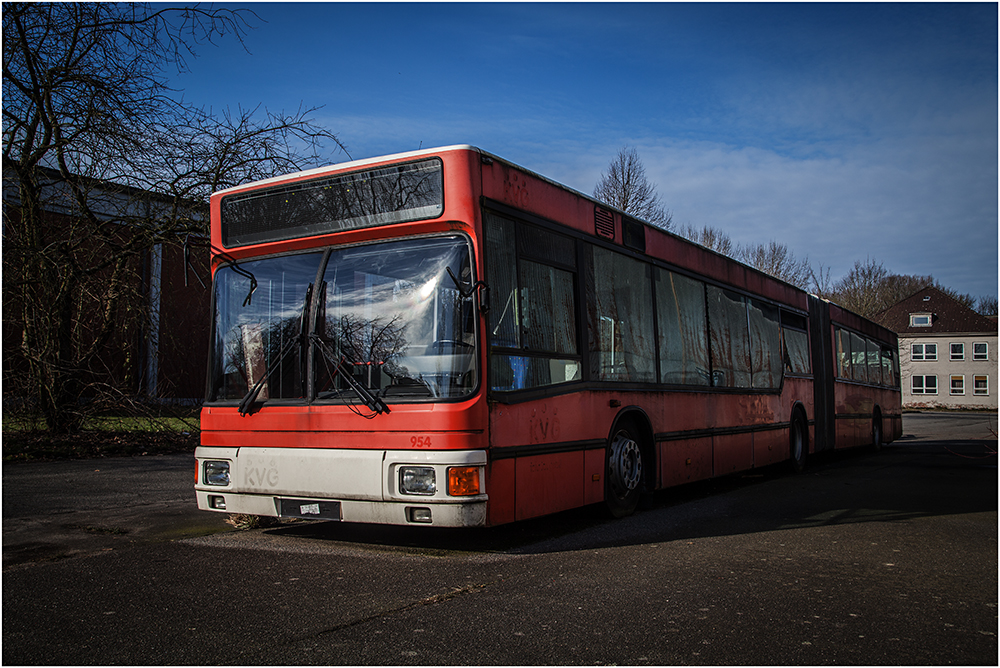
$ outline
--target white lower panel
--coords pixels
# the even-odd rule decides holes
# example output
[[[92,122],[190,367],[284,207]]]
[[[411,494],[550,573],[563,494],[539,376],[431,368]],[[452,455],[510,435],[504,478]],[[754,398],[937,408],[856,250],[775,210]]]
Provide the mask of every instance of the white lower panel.
[[[372,502],[340,500],[342,520],[348,522],[407,525],[412,524],[410,508],[427,508],[431,514],[431,523],[417,523],[427,526],[464,527],[484,526],[486,519],[486,501],[466,503],[434,503],[430,504],[391,502]],[[278,517],[278,497],[220,492],[196,491],[199,509],[230,514],[244,514]],[[225,509],[213,508],[209,505],[209,497],[223,497],[225,504]],[[308,501],[305,497],[295,496],[297,500]],[[331,501],[325,498],[314,501]]]
[[[450,466],[479,466],[481,484],[485,483],[486,451],[394,451],[293,448],[199,447],[195,454],[199,470],[199,484],[195,485],[199,509],[227,513],[279,516],[280,498],[307,501],[340,503],[340,516],[343,521],[394,524],[411,524],[413,516],[409,509],[417,507],[429,509],[432,526],[480,526],[485,524],[487,491],[481,487],[479,495],[467,497],[448,496],[446,488],[447,472]],[[400,466],[415,465],[434,468],[438,483],[437,492],[428,496],[404,494],[397,488]],[[204,485],[204,460],[225,461],[230,465],[229,485]],[[224,508],[210,502],[210,497],[222,497]]]

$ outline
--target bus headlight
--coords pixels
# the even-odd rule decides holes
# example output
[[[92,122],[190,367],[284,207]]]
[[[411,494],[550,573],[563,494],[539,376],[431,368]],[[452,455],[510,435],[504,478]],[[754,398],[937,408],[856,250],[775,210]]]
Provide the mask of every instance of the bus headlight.
[[[209,460],[204,462],[204,481],[205,485],[224,486],[230,485],[230,463],[226,461]]]
[[[431,467],[409,466],[403,466],[399,468],[399,490],[401,494],[422,495],[428,496],[435,494],[437,490],[435,470]]]

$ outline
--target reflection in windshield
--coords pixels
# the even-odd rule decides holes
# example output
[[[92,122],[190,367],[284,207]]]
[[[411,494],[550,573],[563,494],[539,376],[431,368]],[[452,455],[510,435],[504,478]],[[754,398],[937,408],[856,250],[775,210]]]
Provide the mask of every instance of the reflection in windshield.
[[[462,297],[457,284],[448,276],[448,268],[469,286],[472,280],[468,246],[461,238],[446,238],[411,240],[334,251],[324,277],[322,301],[324,305],[319,333],[337,355],[353,370],[353,378],[388,398],[450,398],[466,395],[476,386],[475,339],[475,314],[471,301]],[[335,398],[351,388],[333,373],[318,375],[316,382],[318,399]]]
[[[290,343],[301,337],[303,312],[309,286],[315,279],[322,253],[316,252],[293,256],[241,262],[241,266],[256,277],[258,285],[253,302],[245,303],[251,279],[227,266],[220,268],[215,275],[214,338],[212,349],[210,400],[240,400],[272,369],[267,382],[262,384],[256,396],[258,401],[279,398],[291,399],[305,397],[305,349],[289,350]]]
[[[310,312],[306,299],[323,255],[317,252],[240,263],[255,275],[259,284],[252,305],[243,305],[248,279],[225,267],[216,274],[215,329],[209,401],[240,400],[258,382],[257,402],[272,399],[308,400],[306,379],[312,377],[315,400],[367,404],[372,396],[391,402],[466,396],[478,383],[475,349],[475,311],[472,301],[461,294],[473,284],[468,243],[460,237],[403,240],[331,251],[317,297],[315,330],[302,337]],[[312,369],[307,369],[308,346],[293,346],[296,337],[313,345]]]

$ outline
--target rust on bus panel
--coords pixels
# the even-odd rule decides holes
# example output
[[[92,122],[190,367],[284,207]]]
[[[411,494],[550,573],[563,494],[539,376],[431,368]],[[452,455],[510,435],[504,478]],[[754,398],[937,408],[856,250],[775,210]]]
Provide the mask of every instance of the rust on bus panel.
[[[515,207],[527,209],[529,206],[529,195],[527,179],[524,174],[503,164],[503,197],[506,202]]]
[[[744,395],[739,398],[738,403],[738,411],[737,416],[741,416],[744,423],[750,425],[770,425],[777,422],[773,404],[775,400],[769,395]]]

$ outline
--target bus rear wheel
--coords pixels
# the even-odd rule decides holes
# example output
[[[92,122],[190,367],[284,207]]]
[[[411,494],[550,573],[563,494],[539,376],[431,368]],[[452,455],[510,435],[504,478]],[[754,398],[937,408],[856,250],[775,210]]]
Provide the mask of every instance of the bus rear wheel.
[[[642,449],[636,428],[630,423],[624,423],[617,428],[609,443],[606,456],[605,479],[605,502],[612,515],[619,518],[632,514],[637,506],[641,494],[645,463]]]
[[[794,473],[799,473],[803,471],[805,467],[805,462],[808,449],[808,434],[805,421],[801,414],[797,413],[793,418],[790,425],[790,448],[791,468]]]

